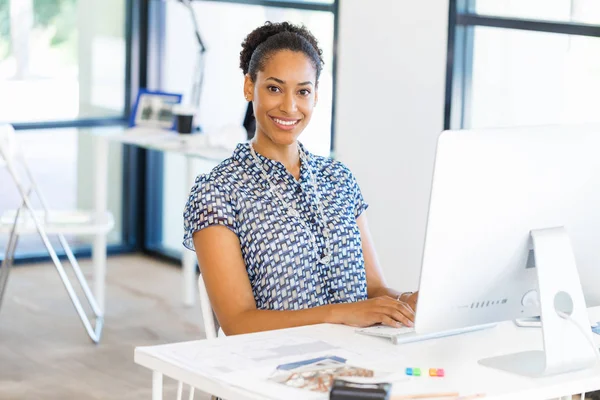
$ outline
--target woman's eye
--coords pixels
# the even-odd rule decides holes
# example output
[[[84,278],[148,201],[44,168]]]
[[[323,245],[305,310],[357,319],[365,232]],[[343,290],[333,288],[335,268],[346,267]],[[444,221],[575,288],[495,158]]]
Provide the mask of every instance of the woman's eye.
[[[307,96],[311,93],[309,89],[301,89],[299,92],[299,94],[303,96]]]
[[[278,87],[274,86],[270,86],[269,85],[268,90],[271,92],[275,93],[280,92],[280,89]]]

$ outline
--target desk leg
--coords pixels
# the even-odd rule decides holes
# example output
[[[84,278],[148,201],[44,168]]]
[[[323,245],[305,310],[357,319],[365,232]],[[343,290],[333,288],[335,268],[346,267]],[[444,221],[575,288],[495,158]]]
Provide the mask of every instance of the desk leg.
[[[163,398],[163,374],[157,371],[153,371],[152,390],[152,400],[162,400]]]
[[[182,257],[183,289],[184,298],[183,299],[184,305],[189,306],[194,306],[196,299],[196,257],[195,253],[184,248]],[[195,179],[195,174],[193,166],[193,161],[191,157],[186,157],[186,166],[185,195],[184,199],[187,199],[191,186]]]
[[[103,215],[107,212],[107,208],[108,165],[108,140],[101,137],[96,137],[95,142],[94,193],[95,211],[98,216]],[[104,315],[105,307],[105,290],[106,268],[107,242],[106,235],[99,234],[94,237],[92,251],[94,290],[94,294],[99,308],[102,315]]]

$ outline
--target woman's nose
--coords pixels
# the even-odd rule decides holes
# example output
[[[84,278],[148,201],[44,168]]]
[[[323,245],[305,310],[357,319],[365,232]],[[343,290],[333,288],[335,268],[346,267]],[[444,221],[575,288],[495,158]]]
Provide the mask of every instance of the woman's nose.
[[[280,106],[280,109],[285,112],[289,114],[295,113],[297,110],[297,106],[295,96],[291,93],[287,93],[284,97]]]

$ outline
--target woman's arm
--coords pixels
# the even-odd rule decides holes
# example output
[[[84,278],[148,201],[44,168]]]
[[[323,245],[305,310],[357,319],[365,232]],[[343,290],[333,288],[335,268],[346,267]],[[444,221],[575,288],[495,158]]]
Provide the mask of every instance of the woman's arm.
[[[213,309],[224,332],[228,335],[314,324],[325,322],[330,322],[330,310],[325,307],[286,313],[285,317],[276,311],[257,310],[254,297],[241,252],[239,240],[235,234],[224,226],[211,226],[195,233],[193,237],[199,264]]]
[[[356,326],[366,326],[381,323],[391,326],[399,326],[399,323],[410,324],[403,312],[403,308],[399,302],[389,297],[382,297],[356,303],[335,304],[294,311],[257,310],[251,286],[241,252],[239,238],[225,226],[211,226],[194,233],[193,238],[200,268],[213,309],[225,334],[229,335],[323,323],[338,323]]]
[[[408,303],[414,311],[416,309],[416,304],[418,293],[408,292],[399,292],[387,286],[381,269],[370,233],[366,213],[364,211],[357,219],[357,223],[360,231],[367,281],[367,290],[369,298],[374,298],[382,296],[388,296]],[[412,320],[414,320],[414,314]]]

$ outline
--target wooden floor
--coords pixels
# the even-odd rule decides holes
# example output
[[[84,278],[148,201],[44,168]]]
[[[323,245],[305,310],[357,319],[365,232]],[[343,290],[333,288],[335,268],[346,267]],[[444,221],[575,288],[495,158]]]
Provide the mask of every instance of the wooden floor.
[[[3,304],[0,310],[0,399],[103,399],[151,399],[151,372],[133,363],[134,346],[158,344],[204,338],[199,305],[187,309],[182,305],[180,269],[173,265],[160,263],[148,257],[135,255],[108,258],[108,265],[105,326],[101,343],[95,346],[88,338],[52,264],[41,264],[17,267],[12,270]],[[165,399],[176,399],[176,382],[165,378]],[[82,261],[84,272],[89,277],[90,262]],[[208,399],[207,394],[197,393],[194,399]]]

